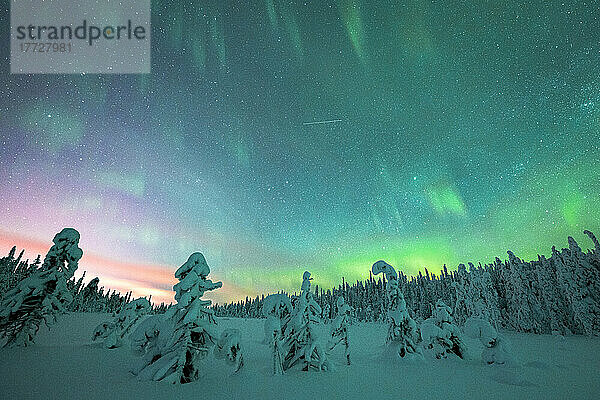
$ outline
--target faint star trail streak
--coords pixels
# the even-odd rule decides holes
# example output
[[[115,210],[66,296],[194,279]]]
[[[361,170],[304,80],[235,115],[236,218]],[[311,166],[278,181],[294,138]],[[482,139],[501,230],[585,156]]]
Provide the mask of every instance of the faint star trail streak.
[[[306,126],[310,125],[325,124],[329,124],[343,121],[340,119],[335,119],[333,120],[314,121],[312,122],[305,122],[302,124]]]

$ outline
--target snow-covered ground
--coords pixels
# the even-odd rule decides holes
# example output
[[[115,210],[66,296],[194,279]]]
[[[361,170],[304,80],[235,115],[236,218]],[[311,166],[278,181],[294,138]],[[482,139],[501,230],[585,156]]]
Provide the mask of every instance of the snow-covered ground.
[[[161,399],[196,398],[219,399],[411,399],[600,399],[600,338],[574,336],[563,338],[555,336],[505,333],[522,365],[513,367],[484,366],[480,361],[481,345],[476,339],[467,341],[471,348],[470,360],[450,359],[428,359],[419,362],[393,361],[381,357],[387,327],[380,324],[355,324],[350,327],[352,366],[346,366],[342,347],[338,346],[330,357],[336,368],[331,372],[304,372],[294,369],[281,376],[271,376],[271,357],[269,349],[262,344],[264,320],[219,318],[219,328],[237,328],[241,330],[244,349],[245,367],[234,375],[229,366],[211,356],[206,364],[204,377],[195,382],[184,385],[172,385],[161,382],[141,382],[128,372],[136,356],[126,347],[109,350],[91,342],[92,333],[97,324],[109,318],[107,314],[91,314],[75,313],[64,316],[49,330],[42,328],[36,339],[36,344],[27,348],[0,349],[0,399]]]

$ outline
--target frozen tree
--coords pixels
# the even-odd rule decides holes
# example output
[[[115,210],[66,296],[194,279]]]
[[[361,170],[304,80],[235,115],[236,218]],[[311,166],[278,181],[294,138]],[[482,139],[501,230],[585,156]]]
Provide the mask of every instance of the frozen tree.
[[[345,302],[343,297],[339,296],[337,300],[337,308],[338,312],[336,317],[332,322],[330,336],[328,344],[328,351],[331,352],[338,344],[343,343],[347,364],[350,365],[351,363],[350,359],[348,327],[350,322],[352,308],[347,304]]]
[[[452,309],[441,300],[438,300],[433,311],[433,316],[425,321],[421,324],[421,336],[426,347],[434,350],[436,358],[446,358],[448,353],[452,353],[463,359],[466,349],[460,328],[453,324]]]
[[[75,229],[65,228],[54,237],[52,246],[48,252],[40,269],[19,283],[18,286],[6,293],[0,311],[0,338],[5,346],[26,346],[31,343],[43,320],[46,325],[56,320],[57,315],[65,312],[66,308],[73,299],[71,294],[67,288],[67,282],[73,275],[78,266],[78,262],[84,253],[78,246],[80,235]]]
[[[237,370],[244,364],[240,348],[239,335],[230,330],[225,331],[217,343],[217,334],[212,310],[208,308],[212,301],[201,299],[204,293],[221,287],[222,283],[207,279],[210,269],[202,253],[193,253],[183,265],[174,273],[179,282],[174,287],[177,304],[169,309],[160,321],[154,321],[143,327],[144,335],[152,339],[152,344],[140,338],[141,334],[136,332],[134,340],[138,349],[147,347],[146,352],[151,352],[151,357],[144,356],[141,363],[131,371],[143,380],[167,381],[173,383],[186,383],[197,380],[200,376],[199,363],[207,357],[211,348],[215,348],[215,356],[225,357],[234,364]]]
[[[569,237],[569,248],[559,251],[553,246],[551,260],[555,269],[560,290],[564,295],[564,302],[563,307],[567,310],[569,330],[574,333],[591,335],[600,333],[599,318],[600,314],[598,294],[600,290],[598,286],[598,269],[592,266],[593,258],[583,253],[573,238]]]
[[[564,335],[570,332],[568,326],[567,307],[564,306],[565,302],[565,296],[558,283],[558,277],[555,263],[551,259],[547,259],[544,255],[539,256],[534,270],[535,278],[539,287],[538,297],[543,309],[542,321],[543,329],[542,333],[550,333],[558,335]]]
[[[410,316],[407,309],[403,294],[399,291],[398,296],[398,307],[390,312],[389,315],[393,329],[388,335],[388,340],[395,348],[395,353],[402,358],[413,359],[417,359],[422,358],[422,352],[420,347],[416,343],[418,339],[417,327],[415,322]]]
[[[81,304],[78,311],[101,311],[99,305],[100,307],[99,301],[98,301],[100,297],[99,292],[99,279],[100,278],[96,277],[89,281],[86,287],[82,290],[81,295]]]
[[[398,275],[395,269],[384,261],[380,260],[373,264],[372,271],[374,275],[381,273],[385,274],[387,281],[387,290],[389,305],[388,318],[389,316],[389,324],[387,338],[386,342],[390,347],[394,354],[401,358],[412,359],[422,357],[421,349],[415,344],[418,338],[416,324],[414,320],[409,315],[403,293],[399,288]]]
[[[458,323],[464,323],[469,313],[469,301],[470,275],[467,273],[465,264],[460,263],[456,273],[456,279],[452,284],[455,292],[456,298],[454,313]]]
[[[584,230],[583,233],[587,235],[592,241],[594,243],[595,251],[595,255],[594,255],[596,259],[600,259],[600,243],[592,232],[588,230]]]
[[[528,332],[533,332],[533,324],[531,312],[528,299],[528,289],[524,281],[524,271],[526,267],[524,262],[513,254],[511,251],[507,251],[509,259],[502,271],[509,289],[506,293],[506,309],[507,307],[506,324],[510,329]]]
[[[487,364],[492,365],[492,364],[499,365],[514,363],[510,342],[497,332],[497,330],[486,320],[481,318],[471,317],[465,322],[465,334],[474,339],[479,339],[484,347],[482,353],[482,361]]]
[[[150,302],[145,298],[139,298],[124,306],[123,308],[112,321],[107,321],[97,326],[93,332],[92,341],[103,339],[103,346],[109,349],[122,346],[125,338],[132,330],[139,320],[151,310]]]
[[[329,322],[330,314],[330,306],[329,304],[325,304],[325,306],[323,309],[323,313],[322,318],[324,323],[328,323]]]
[[[31,274],[39,266],[40,262],[39,255],[35,263],[30,266],[28,264],[28,260],[24,261],[21,261],[24,251],[23,249],[16,258],[14,257],[16,252],[16,246],[13,246],[9,252],[8,256],[0,258],[0,301],[7,291],[15,287],[17,283]]]
[[[330,370],[330,365],[325,354],[318,338],[318,333],[316,326],[320,321],[320,316],[323,310],[314,299],[310,289],[310,273],[306,270],[303,275],[303,281],[301,287],[301,293],[294,305],[294,311],[286,325],[281,327],[284,337],[282,348],[284,356],[282,365],[284,371],[289,369],[302,360],[304,372],[310,369],[321,370]]]
[[[305,271],[303,274],[303,280],[301,286],[301,292],[304,293],[309,293],[311,288],[311,280],[313,280],[309,271]]]
[[[241,346],[241,333],[236,329],[227,329],[222,332],[218,341],[216,342],[214,352],[216,358],[225,360],[230,365],[237,371],[243,366],[243,358]]]
[[[564,250],[560,253],[553,248],[553,258],[556,258],[557,266],[562,277],[561,282],[564,291],[565,290],[569,300],[569,304],[573,317],[574,332],[589,335],[600,335],[600,270],[591,263],[595,261],[593,256],[586,256],[573,238],[568,237],[569,248]]]
[[[545,320],[546,320],[546,312],[543,308],[543,300],[541,295],[541,291],[543,286],[537,278],[535,267],[535,262],[530,262],[525,264],[525,269],[521,273],[522,278],[526,291],[526,296],[522,301],[527,304],[530,311],[531,323],[531,331],[536,334],[547,332]]]
[[[272,370],[273,374],[283,374],[283,357],[282,352],[283,340],[282,327],[286,327],[290,320],[293,310],[291,302],[288,296],[284,294],[273,294],[268,296],[264,299],[262,313],[266,318],[264,328],[265,334],[265,338],[264,342],[271,347],[272,355]]]
[[[289,319],[293,311],[293,308],[289,297],[284,294],[272,294],[264,298],[262,311],[263,317],[266,317],[265,324],[265,338],[264,342],[267,344],[271,344],[273,339],[275,330],[280,331],[281,324],[285,324]]]
[[[130,336],[131,349],[136,353],[142,357],[138,367],[134,368],[134,371],[150,364],[158,358],[160,357],[160,349],[158,341],[161,326],[163,323],[166,314],[149,316],[140,322]]]
[[[456,280],[453,285],[455,290],[456,300],[453,316],[457,325],[463,325],[468,317],[475,316],[488,320],[495,325],[500,317],[498,306],[498,297],[492,283],[491,276],[488,271],[482,268],[477,268],[471,263],[469,263],[470,269],[468,274],[464,265],[460,263],[456,276]]]

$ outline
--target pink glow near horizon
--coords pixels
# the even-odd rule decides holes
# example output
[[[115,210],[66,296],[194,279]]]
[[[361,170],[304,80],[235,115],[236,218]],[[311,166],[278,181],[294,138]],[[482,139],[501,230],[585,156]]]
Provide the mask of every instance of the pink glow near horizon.
[[[133,297],[147,296],[151,295],[154,303],[170,303],[174,301],[174,293],[171,287],[178,281],[173,275],[178,266],[172,266],[116,260],[94,254],[84,249],[84,254],[79,263],[79,267],[75,276],[79,278],[85,270],[86,274],[84,281],[87,282],[97,276],[100,278],[100,285],[108,289],[115,290],[123,294],[131,290]],[[0,230],[0,254],[5,255],[13,246],[17,246],[17,253],[24,249],[24,258],[32,260],[39,254],[44,257],[51,245],[51,239],[46,243],[40,240],[28,238]],[[220,303],[244,297],[250,293],[240,288],[227,282],[223,282],[223,287],[215,291],[207,293],[205,297]],[[222,279],[212,273],[210,277],[214,282]]]

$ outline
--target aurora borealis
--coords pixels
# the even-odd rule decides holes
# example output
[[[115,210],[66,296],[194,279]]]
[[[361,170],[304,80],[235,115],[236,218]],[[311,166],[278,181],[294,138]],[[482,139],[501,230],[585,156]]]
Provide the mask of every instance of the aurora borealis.
[[[309,269],[320,287],[367,276],[371,263],[382,258],[411,275],[425,267],[436,273],[444,263],[452,270],[461,262],[488,262],[510,250],[527,259],[565,245],[569,234],[588,248],[583,228],[600,234],[600,11],[596,2],[503,2],[463,4],[450,1],[247,1],[152,2],[152,73],[148,75],[9,75],[9,48],[2,46],[0,114],[0,250],[4,253],[15,243],[31,258],[48,251],[53,235],[65,226],[79,229],[84,256],[79,264],[89,278],[98,275],[105,286],[171,302],[173,273],[194,250],[203,252],[215,278],[225,285],[211,297],[221,301],[285,289],[298,290],[303,270]],[[2,29],[8,38],[8,13],[2,13]],[[304,123],[337,120],[327,124]]]

